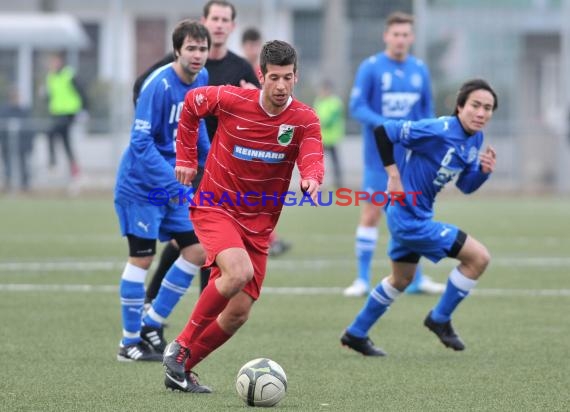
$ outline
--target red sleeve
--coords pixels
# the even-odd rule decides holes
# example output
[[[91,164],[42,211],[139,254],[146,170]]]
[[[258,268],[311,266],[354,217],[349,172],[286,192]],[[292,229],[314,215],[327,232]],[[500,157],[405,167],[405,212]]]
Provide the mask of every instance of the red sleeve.
[[[302,180],[306,180],[310,179],[322,184],[324,176],[324,160],[322,139],[320,125],[317,116],[310,116],[310,120],[305,129],[303,138],[299,150],[299,155],[297,159],[297,164],[300,174]]]
[[[176,166],[182,166],[197,169],[198,163],[197,143],[198,139],[200,118],[211,115],[215,115],[218,107],[219,87],[206,86],[193,89],[186,94],[182,112],[178,126],[176,144]]]

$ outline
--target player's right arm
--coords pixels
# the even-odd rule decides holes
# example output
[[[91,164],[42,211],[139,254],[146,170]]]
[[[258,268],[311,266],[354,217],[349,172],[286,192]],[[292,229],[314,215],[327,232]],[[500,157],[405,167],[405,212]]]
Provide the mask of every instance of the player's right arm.
[[[379,86],[374,84],[375,80],[375,66],[370,59],[366,59],[359,67],[356,74],[354,84],[351,93],[349,104],[350,115],[355,119],[366,125],[373,127],[377,127],[385,122],[388,119],[372,109],[371,102],[374,88]]]
[[[162,156],[157,147],[157,140],[163,132],[163,127],[165,116],[165,100],[164,89],[160,84],[154,83],[143,90],[137,102],[135,113],[135,120],[131,132],[130,150],[135,157],[134,167],[137,175],[141,180],[144,175],[144,185],[154,188],[161,187],[174,194],[180,186],[172,174],[172,165]]]
[[[200,119],[206,116],[217,115],[217,109],[219,101],[219,91],[220,87],[212,86],[206,86],[193,89],[189,91],[186,95],[180,120],[178,126],[176,145],[176,164],[175,171],[176,179],[181,183],[185,185],[190,185],[197,172],[198,164],[198,158],[197,145],[200,128]]]

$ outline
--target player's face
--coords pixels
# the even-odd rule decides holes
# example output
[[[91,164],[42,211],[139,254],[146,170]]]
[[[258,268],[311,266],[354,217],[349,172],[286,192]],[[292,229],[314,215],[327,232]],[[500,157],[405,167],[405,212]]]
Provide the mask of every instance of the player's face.
[[[198,40],[187,36],[184,41],[180,50],[176,63],[183,75],[186,82],[191,83],[199,72],[204,66],[208,57],[208,46],[207,39]]]
[[[210,6],[210,11],[207,18],[202,18],[202,23],[209,31],[211,38],[213,47],[219,47],[225,45],[229,36],[235,28],[235,23],[232,19],[232,9],[229,7],[214,4]]]
[[[265,110],[273,114],[278,114],[283,110],[293,92],[294,86],[297,80],[296,74],[294,71],[294,65],[281,66],[268,64],[267,67],[267,72],[264,76],[260,76],[260,82],[262,86],[263,96],[262,104]]]
[[[464,106],[465,107],[458,107],[458,116],[464,129],[471,134],[481,130],[491,118],[493,114],[494,98],[492,94],[488,91],[483,89],[479,89],[470,93]]]
[[[383,37],[386,47],[386,52],[390,58],[397,60],[402,60],[406,57],[413,42],[414,37],[411,23],[397,23],[389,26],[384,33]]]

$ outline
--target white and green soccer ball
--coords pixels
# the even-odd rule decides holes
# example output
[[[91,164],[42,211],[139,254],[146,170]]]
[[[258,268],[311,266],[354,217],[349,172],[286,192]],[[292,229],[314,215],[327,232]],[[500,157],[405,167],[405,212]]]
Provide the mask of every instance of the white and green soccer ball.
[[[267,358],[259,358],[248,362],[242,366],[237,375],[236,384],[236,389],[241,399],[250,406],[270,407],[275,405],[284,398],[287,388],[287,380],[286,375],[282,367],[276,362]]]

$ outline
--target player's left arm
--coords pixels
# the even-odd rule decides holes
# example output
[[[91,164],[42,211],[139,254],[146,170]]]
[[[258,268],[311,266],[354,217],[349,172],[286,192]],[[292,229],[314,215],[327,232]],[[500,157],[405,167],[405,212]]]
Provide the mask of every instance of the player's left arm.
[[[318,191],[323,181],[324,175],[324,160],[322,138],[318,119],[315,114],[310,123],[306,125],[300,145],[297,160],[297,165],[301,179],[300,183],[302,191],[309,194],[314,203],[317,204],[318,196]]]
[[[495,168],[496,162],[496,152],[493,147],[489,145],[486,148],[484,152],[480,153],[478,161],[473,162],[468,169],[464,170],[459,176],[457,180],[456,185],[463,193],[468,194],[477,190],[488,179]]]

